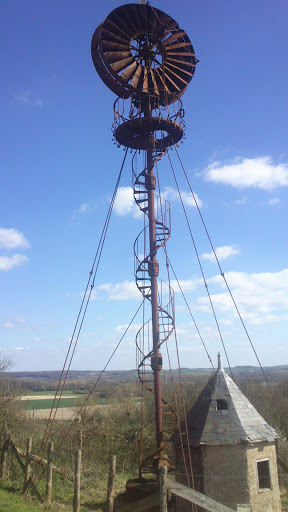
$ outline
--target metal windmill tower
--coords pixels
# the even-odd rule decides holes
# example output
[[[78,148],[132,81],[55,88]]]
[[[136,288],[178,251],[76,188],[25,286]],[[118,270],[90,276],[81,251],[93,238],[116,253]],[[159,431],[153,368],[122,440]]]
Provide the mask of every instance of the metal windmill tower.
[[[169,290],[169,302],[167,306],[162,305],[159,290],[159,265],[157,259],[157,252],[166,242],[171,235],[169,203],[156,197],[156,176],[153,168],[166,152],[180,141],[184,134],[184,113],[181,98],[193,76],[197,61],[193,47],[187,35],[169,15],[143,2],[136,4],[127,4],[114,9],[95,31],[92,40],[92,58],[96,69],[104,83],[118,96],[114,104],[114,116],[113,131],[115,144],[136,150],[132,161],[134,174],[133,190],[136,203],[147,218],[147,225],[137,238],[134,246],[135,260],[135,277],[137,286],[144,298],[150,301],[152,316],[151,328],[152,346],[146,352],[142,345],[145,325],[139,332],[136,341],[139,351],[138,373],[141,381],[149,391],[153,392],[155,401],[156,437],[156,458],[157,466],[169,464],[164,454],[163,439],[163,421],[162,406],[164,401],[161,396],[161,379],[162,359],[160,348],[163,342],[167,340],[173,330],[174,322],[173,291]],[[145,168],[140,173],[136,172],[134,162],[137,153],[144,153]],[[147,366],[152,374],[152,385],[147,382]]]

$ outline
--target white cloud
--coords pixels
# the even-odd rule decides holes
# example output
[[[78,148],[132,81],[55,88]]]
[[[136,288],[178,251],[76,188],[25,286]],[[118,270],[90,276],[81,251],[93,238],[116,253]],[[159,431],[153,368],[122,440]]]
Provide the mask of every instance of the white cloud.
[[[78,212],[81,214],[83,214],[87,213],[88,209],[89,209],[89,205],[88,204],[84,202],[85,203],[82,203],[79,209],[78,208]]]
[[[5,228],[0,228],[0,248],[8,249],[9,250],[19,248],[23,249],[31,247],[30,246],[30,244],[23,234],[23,233],[17,231],[16,229],[12,228],[9,229]]]
[[[131,215],[136,218],[140,218],[142,214],[139,208],[136,204],[134,199],[132,187],[119,187],[117,193],[115,200],[114,207],[113,209],[117,216],[122,216]]]
[[[199,346],[180,346],[178,347],[179,351],[184,352],[188,351],[192,351],[203,350],[204,349],[203,345]]]
[[[194,291],[201,282],[202,284],[202,280],[194,278],[195,279],[179,280],[179,283],[183,292],[185,292]],[[178,284],[176,280],[171,280],[170,283],[175,293],[180,292],[180,290]]]
[[[32,92],[29,88],[18,95],[15,96],[15,102],[21,105],[25,105],[35,107],[42,108],[43,106],[43,101],[41,98],[37,98]]]
[[[123,324],[125,325],[120,325],[115,327],[114,330],[118,333],[123,334],[126,330],[127,329],[129,324]],[[129,329],[130,334],[131,332],[136,333],[141,329],[142,325],[143,324],[132,324]]]
[[[248,201],[248,197],[246,196],[242,196],[242,198],[237,200],[235,200],[235,204],[242,205],[246,204]]]
[[[180,201],[180,198],[177,190],[172,188],[173,187],[164,187],[164,192],[163,190],[162,196],[163,198],[168,200],[169,201],[173,201],[177,200]],[[196,204],[192,195],[191,192],[180,190],[181,195],[184,205],[190,207],[196,207]],[[202,201],[196,193],[194,193],[195,198],[197,203],[200,209],[203,205]]]
[[[250,274],[242,272],[228,272],[225,276],[240,312],[244,319],[255,324],[272,322],[287,318],[288,302],[288,268],[275,273],[257,273]],[[216,311],[234,316],[238,316],[229,294],[225,289],[224,293],[211,293],[211,298]],[[200,297],[196,302],[196,307],[202,311],[206,311],[210,310],[209,301],[207,297]],[[220,275],[207,280],[209,287],[218,284],[222,288],[226,288],[223,278]]]
[[[25,350],[24,349],[24,347],[18,347],[14,349],[17,351]]]
[[[86,292],[86,296],[85,299],[86,301],[89,297],[89,301],[94,301],[98,298],[97,295],[96,291],[94,288],[92,291],[90,290]],[[84,296],[84,292],[82,292],[81,294],[82,298]]]
[[[16,326],[13,322],[9,321],[5,322],[2,325],[2,327],[10,329],[13,328],[17,327]]]
[[[104,284],[97,287],[97,291],[101,292],[105,292],[110,300],[119,300],[121,301],[126,300],[130,300],[141,299],[141,294],[136,286],[135,281],[130,281],[126,280],[124,281],[113,285],[110,283]]]
[[[122,216],[131,215],[136,218],[141,217],[141,212],[138,206],[136,205],[133,194],[133,189],[130,187],[120,187],[117,193],[114,205],[114,211],[117,215]],[[170,201],[180,200],[179,196],[177,191],[171,187],[165,187],[162,193],[163,199]],[[181,191],[182,200],[185,206],[192,207],[196,207],[195,202],[191,193],[186,191]],[[197,203],[200,208],[203,206],[203,203],[199,197],[194,193]]]
[[[268,203],[268,204],[273,206],[274,205],[279,204],[281,202],[279,198],[273,198],[269,200]]]
[[[32,338],[32,341],[37,342],[41,341],[40,340],[40,338],[39,337],[36,337]]]
[[[28,261],[28,257],[24,255],[18,254],[16,254],[10,257],[4,256],[0,256],[0,270],[7,271],[12,269],[12,268],[20,266],[24,264]]]
[[[240,251],[237,247],[233,246],[223,246],[215,249],[216,254],[219,261],[222,261],[236,255],[240,254]],[[215,256],[213,251],[209,253],[205,253],[202,255],[203,259],[207,260],[211,262],[216,262]]]
[[[13,321],[7,321],[2,324],[1,323],[2,327],[10,329],[17,328],[25,328],[25,326],[26,322],[24,317],[21,315],[19,315],[15,317]]]
[[[135,281],[130,281],[126,280],[115,284],[110,283],[106,283],[98,286],[95,291],[97,299],[101,299],[103,297],[103,293],[105,293],[108,299],[115,301],[135,300],[139,299],[140,300],[142,296],[136,285]],[[184,293],[185,292],[194,291],[203,281],[200,279],[192,278],[194,279],[183,280],[179,280],[180,285]],[[163,297],[168,296],[169,289],[167,283],[162,282],[161,291]],[[171,280],[170,284],[175,293],[179,293],[180,291],[177,281]]]
[[[249,188],[247,187],[258,188],[264,190],[269,190],[281,187],[288,186],[288,164],[275,164],[270,157],[243,158],[238,158],[229,164],[224,164],[218,161],[210,164],[204,173],[206,181],[228,185],[238,188]]]

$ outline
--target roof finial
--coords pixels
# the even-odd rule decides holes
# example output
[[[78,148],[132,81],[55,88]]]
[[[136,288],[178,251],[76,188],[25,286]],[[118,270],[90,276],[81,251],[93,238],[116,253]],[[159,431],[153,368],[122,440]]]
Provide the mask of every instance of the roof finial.
[[[218,372],[223,371],[224,371],[222,359],[221,353],[219,351],[218,354]]]

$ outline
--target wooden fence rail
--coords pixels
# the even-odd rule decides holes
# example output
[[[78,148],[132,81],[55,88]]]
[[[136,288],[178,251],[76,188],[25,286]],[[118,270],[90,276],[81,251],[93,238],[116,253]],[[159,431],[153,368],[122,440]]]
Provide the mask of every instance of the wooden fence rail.
[[[189,488],[182,484],[167,478],[167,488],[174,494],[184,499],[202,507],[206,510],[210,512],[234,512],[236,511],[220,503],[193,489]]]

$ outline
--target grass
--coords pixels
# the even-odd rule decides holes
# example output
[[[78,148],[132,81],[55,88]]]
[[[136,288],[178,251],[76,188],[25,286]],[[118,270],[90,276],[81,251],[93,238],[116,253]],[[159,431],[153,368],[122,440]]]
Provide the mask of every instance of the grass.
[[[39,395],[39,400],[23,400],[24,407],[28,410],[36,410],[51,409],[54,401],[55,391],[37,391],[35,392],[27,393],[26,396],[33,396],[38,397]],[[59,402],[59,408],[76,407],[83,403],[88,393],[74,391],[70,390],[66,390],[62,393],[65,398],[61,398]],[[105,405],[110,401],[104,397],[98,397],[97,401],[88,405]],[[48,394],[52,398],[41,398],[41,396],[47,396]],[[74,395],[76,398],[69,398]]]
[[[22,486],[20,482],[7,482],[0,479],[0,512],[40,512],[46,510],[45,505],[40,505],[37,499],[29,494],[26,500],[22,497]],[[107,478],[103,479],[97,477],[97,482],[92,478],[86,478],[82,474],[81,483],[81,512],[105,512],[106,506]],[[63,479],[58,475],[53,474],[52,505],[49,512],[71,512],[73,500],[73,483]],[[115,484],[115,495],[121,493],[125,490],[126,480],[131,476],[124,474],[117,474]],[[38,486],[43,495],[45,495],[45,484],[43,480]]]
[[[50,399],[28,400],[23,401],[24,407],[28,410],[32,410],[51,409],[53,405],[54,399],[52,398]],[[74,407],[74,406],[79,404],[79,399],[78,397],[76,398],[64,398],[60,400],[58,408]],[[54,405],[57,404],[57,400]]]
[[[22,496],[22,487],[17,483],[13,482],[5,482],[0,480],[0,507],[1,512],[39,512],[44,509],[39,506],[38,501],[31,499],[25,500]]]
[[[282,490],[281,496],[281,500],[282,512],[288,512],[288,499],[287,492]]]

